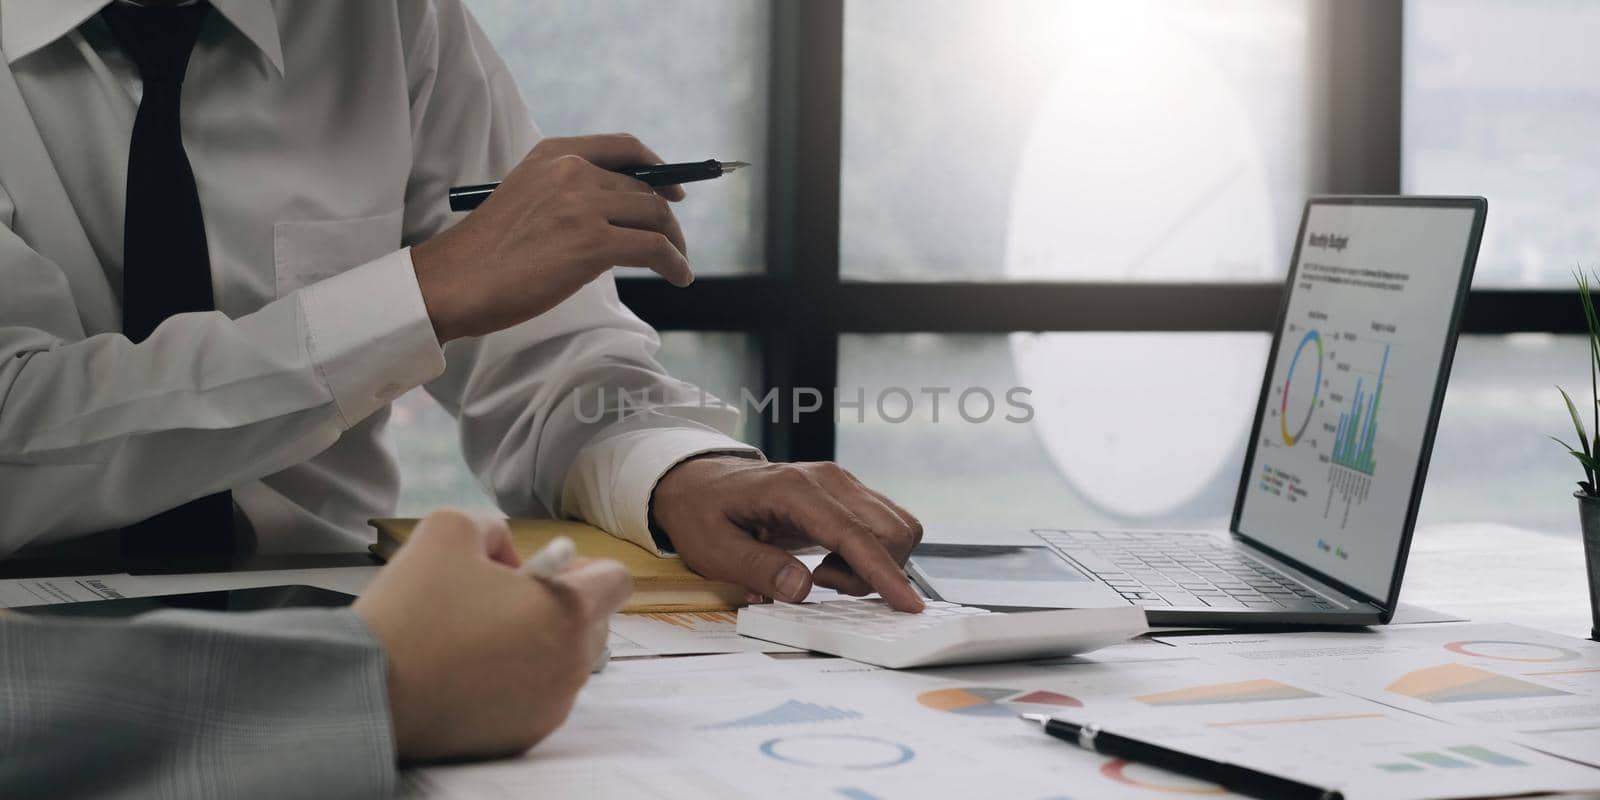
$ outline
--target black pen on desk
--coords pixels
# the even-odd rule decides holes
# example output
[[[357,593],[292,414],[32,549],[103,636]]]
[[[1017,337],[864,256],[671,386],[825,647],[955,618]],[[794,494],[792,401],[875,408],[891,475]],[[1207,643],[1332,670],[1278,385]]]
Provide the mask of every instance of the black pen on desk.
[[[666,186],[713,179],[750,165],[746,162],[732,161],[724,162],[713,159],[699,162],[646,165],[620,168],[612,171],[635,178],[651,186]],[[448,197],[451,211],[469,211],[478,207],[499,186],[499,182],[484,184],[454,187],[449,190]]]
[[[1182,775],[1212,782],[1239,794],[1270,800],[1344,800],[1341,791],[1311,785],[1237,765],[1213,760],[1101,730],[1097,725],[1076,723],[1042,714],[1020,714],[1023,719],[1041,723],[1046,733],[1092,752],[1165,769]]]

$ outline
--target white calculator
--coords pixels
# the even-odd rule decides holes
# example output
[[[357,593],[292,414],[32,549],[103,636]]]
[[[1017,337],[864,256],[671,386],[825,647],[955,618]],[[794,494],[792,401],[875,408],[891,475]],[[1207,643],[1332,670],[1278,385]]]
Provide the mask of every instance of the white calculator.
[[[737,632],[742,635],[895,669],[951,664],[1047,658],[1084,653],[1138,636],[1148,630],[1143,610],[1134,606],[1110,608],[1055,610],[1006,613],[930,600],[921,614],[895,611],[880,599],[855,599],[800,604],[778,603],[748,606],[738,612]]]

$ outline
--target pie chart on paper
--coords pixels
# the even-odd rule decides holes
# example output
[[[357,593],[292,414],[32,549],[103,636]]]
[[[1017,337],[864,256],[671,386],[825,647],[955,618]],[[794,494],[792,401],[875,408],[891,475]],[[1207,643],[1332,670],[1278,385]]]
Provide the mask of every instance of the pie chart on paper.
[[[1146,790],[1174,795],[1208,796],[1229,794],[1227,790],[1219,786],[1122,759],[1114,759],[1103,764],[1100,770],[1101,775],[1119,784]]]
[[[1443,647],[1447,650],[1465,656],[1492,660],[1531,663],[1545,663],[1571,660],[1580,658],[1581,654],[1574,650],[1547,644],[1500,640],[1470,640],[1446,643]]]
[[[1043,690],[1021,690],[992,687],[957,687],[930,691],[919,694],[917,700],[921,705],[940,711],[964,715],[1014,718],[1020,713],[1052,713],[1061,709],[1081,707],[1083,702],[1069,696]]]

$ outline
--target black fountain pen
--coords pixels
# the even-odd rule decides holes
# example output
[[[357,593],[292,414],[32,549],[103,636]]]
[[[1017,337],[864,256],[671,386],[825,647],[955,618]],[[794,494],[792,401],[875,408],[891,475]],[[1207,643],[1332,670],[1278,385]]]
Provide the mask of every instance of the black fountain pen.
[[[1092,724],[1080,724],[1042,714],[1020,714],[1023,719],[1041,723],[1047,734],[1093,752],[1161,768],[1183,775],[1212,782],[1236,793],[1268,800],[1344,800],[1341,791],[1314,786],[1233,764],[1212,760],[1107,732]]]
[[[749,165],[745,162],[733,161],[723,162],[713,159],[699,162],[645,165],[620,168],[613,171],[639,180],[651,186],[658,187],[713,179]],[[476,208],[500,185],[495,183],[454,187],[449,190],[448,197],[451,211],[468,211]]]

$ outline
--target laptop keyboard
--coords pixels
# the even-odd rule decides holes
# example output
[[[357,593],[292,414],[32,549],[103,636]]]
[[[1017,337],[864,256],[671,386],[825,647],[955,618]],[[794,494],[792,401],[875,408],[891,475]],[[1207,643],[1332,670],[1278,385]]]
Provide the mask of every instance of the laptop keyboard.
[[[1277,610],[1327,610],[1336,607],[1321,596],[1234,548],[1224,546],[1208,535],[1165,532],[1034,530],[1051,547],[1094,574],[1134,604],[1147,607],[1215,608]]]

